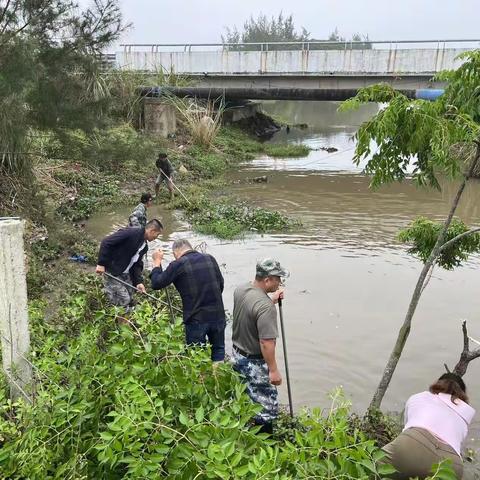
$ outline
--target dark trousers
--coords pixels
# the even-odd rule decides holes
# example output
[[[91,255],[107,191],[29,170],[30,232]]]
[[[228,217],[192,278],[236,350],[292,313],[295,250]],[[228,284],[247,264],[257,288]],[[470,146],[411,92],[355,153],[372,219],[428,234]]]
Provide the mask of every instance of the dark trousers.
[[[225,321],[202,322],[195,320],[193,320],[185,324],[185,329],[186,345],[206,345],[208,338],[208,342],[211,346],[211,357],[212,361],[224,361],[225,355]]]

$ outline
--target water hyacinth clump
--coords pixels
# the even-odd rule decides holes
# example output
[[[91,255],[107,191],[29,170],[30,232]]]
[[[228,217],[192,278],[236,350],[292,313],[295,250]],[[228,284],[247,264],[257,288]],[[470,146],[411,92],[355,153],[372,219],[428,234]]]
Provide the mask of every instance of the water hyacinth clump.
[[[186,212],[195,229],[202,233],[214,235],[220,238],[230,239],[237,237],[245,232],[251,232],[262,233],[284,231],[300,224],[277,211],[276,211],[250,205],[244,202],[230,203],[223,202],[215,203],[208,201],[204,201],[200,208],[192,208]]]

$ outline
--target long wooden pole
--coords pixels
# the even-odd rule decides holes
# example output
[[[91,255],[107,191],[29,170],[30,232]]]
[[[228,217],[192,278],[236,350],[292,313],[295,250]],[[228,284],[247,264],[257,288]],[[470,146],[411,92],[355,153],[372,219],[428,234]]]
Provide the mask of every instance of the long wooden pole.
[[[289,407],[290,416],[293,418],[294,413],[293,412],[293,406],[291,388],[289,370],[287,354],[287,350],[285,330],[284,326],[282,304],[282,300],[283,299],[279,298],[278,303],[280,319],[282,337],[282,341],[285,367],[287,388],[288,395]]]

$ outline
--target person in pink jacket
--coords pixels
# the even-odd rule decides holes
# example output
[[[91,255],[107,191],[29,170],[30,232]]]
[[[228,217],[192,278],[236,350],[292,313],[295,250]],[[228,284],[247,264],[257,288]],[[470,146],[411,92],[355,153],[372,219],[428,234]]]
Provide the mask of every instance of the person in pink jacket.
[[[426,391],[416,394],[408,398],[405,409],[405,426],[401,434],[390,443],[382,448],[386,454],[385,463],[391,463],[398,471],[392,478],[405,479],[412,477],[424,478],[428,476],[432,465],[446,459],[452,459],[453,469],[460,480],[463,474],[463,463],[461,455],[461,446],[467,434],[469,425],[475,413],[474,409],[469,405],[465,384],[460,376],[452,373],[445,373]]]

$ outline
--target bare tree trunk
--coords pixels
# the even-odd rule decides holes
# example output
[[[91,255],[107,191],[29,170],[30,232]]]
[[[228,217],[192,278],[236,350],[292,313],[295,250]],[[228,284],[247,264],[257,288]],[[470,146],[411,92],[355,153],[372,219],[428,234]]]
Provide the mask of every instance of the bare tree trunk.
[[[469,363],[476,358],[480,357],[480,347],[474,350],[470,350],[469,343],[470,338],[467,331],[466,320],[462,321],[463,343],[463,349],[460,356],[459,360],[454,368],[453,372],[461,377],[465,374]],[[445,365],[448,372],[448,369],[446,363]]]
[[[369,409],[378,409],[380,406],[402,353],[405,344],[410,332],[412,319],[421,296],[422,292],[422,288],[429,271],[434,265],[443,245],[446,233],[449,227],[466,185],[480,160],[480,142],[478,142],[475,156],[461,184],[451,205],[450,211],[440,232],[434,247],[428,259],[425,263],[420,274],[410,302],[406,316],[398,334],[395,344],[383,373],[382,377],[370,404]]]

